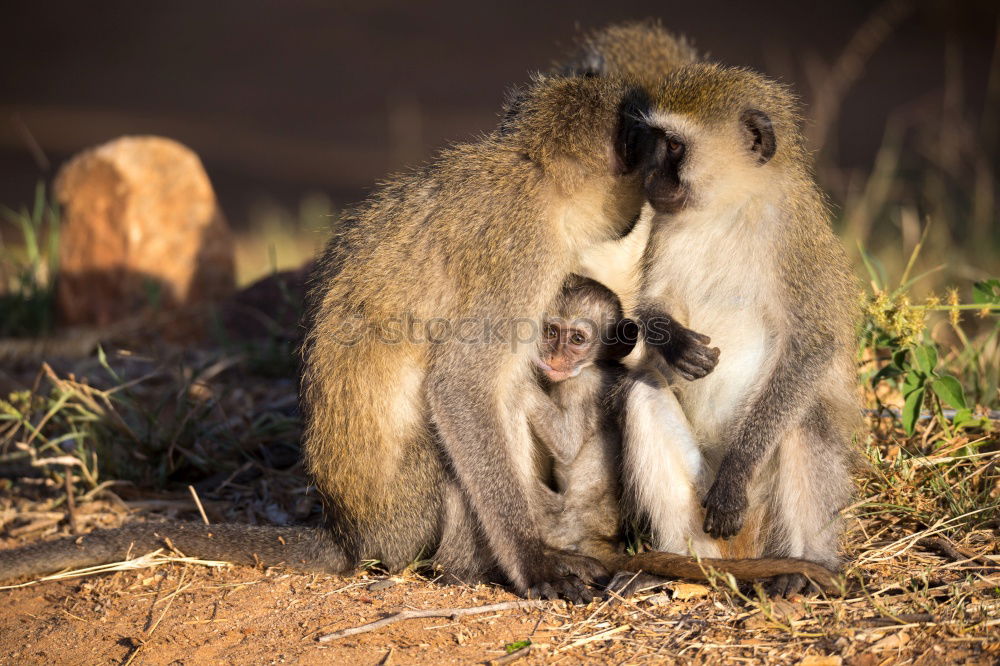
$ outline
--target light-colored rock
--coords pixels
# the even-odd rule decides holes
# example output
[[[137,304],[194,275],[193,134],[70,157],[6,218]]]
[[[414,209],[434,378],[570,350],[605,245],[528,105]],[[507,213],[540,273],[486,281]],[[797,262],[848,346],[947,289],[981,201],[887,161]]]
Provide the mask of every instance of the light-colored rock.
[[[173,140],[152,136],[122,137],[78,154],[60,169],[54,188],[63,210],[57,304],[62,322],[104,325],[137,312],[149,305],[168,307],[218,299],[234,289],[234,252],[232,235],[220,211],[211,185],[197,154]]]
[[[672,595],[674,600],[685,600],[704,597],[709,595],[710,589],[703,585],[691,583],[677,583],[672,586]]]

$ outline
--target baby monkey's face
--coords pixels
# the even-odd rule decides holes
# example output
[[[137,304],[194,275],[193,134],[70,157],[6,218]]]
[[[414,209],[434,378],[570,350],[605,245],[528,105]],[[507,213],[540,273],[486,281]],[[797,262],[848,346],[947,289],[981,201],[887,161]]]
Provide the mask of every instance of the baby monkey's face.
[[[543,374],[550,382],[560,382],[576,376],[587,366],[594,362],[600,342],[596,323],[587,320],[546,319],[543,324],[538,356],[534,361]]]

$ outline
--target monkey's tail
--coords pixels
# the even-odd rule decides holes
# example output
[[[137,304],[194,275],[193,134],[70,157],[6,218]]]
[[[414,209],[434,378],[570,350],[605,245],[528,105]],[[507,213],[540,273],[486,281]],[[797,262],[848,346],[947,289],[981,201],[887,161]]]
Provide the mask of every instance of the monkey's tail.
[[[837,593],[841,589],[838,576],[832,571],[814,562],[795,558],[760,558],[734,559],[696,558],[677,554],[653,551],[629,556],[622,555],[616,560],[614,568],[620,571],[642,572],[668,578],[683,578],[695,580],[708,580],[710,570],[731,574],[736,580],[749,581],[790,574],[800,574],[805,576],[827,593]]]
[[[168,522],[131,524],[118,529],[102,529],[77,537],[67,537],[0,551],[0,582],[67,569],[73,569],[116,562],[140,556],[160,548],[172,549],[193,557],[231,562],[236,564],[269,566],[282,565],[297,571],[335,573],[342,573],[352,569],[353,564],[328,532],[323,528],[260,526],[237,524],[206,525],[199,523]]]

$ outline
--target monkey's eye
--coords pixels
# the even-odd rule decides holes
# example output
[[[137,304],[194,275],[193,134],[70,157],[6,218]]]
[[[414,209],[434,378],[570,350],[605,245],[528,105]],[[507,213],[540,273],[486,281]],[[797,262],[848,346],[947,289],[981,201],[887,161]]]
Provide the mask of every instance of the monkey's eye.
[[[570,341],[575,345],[580,345],[585,344],[586,340],[585,336],[578,332],[576,332],[570,337]]]
[[[558,336],[558,331],[557,327],[553,325],[546,326],[545,334],[547,339],[556,339]]]
[[[683,155],[685,148],[684,144],[680,141],[674,138],[668,138],[666,146],[669,154],[671,158],[676,159]]]

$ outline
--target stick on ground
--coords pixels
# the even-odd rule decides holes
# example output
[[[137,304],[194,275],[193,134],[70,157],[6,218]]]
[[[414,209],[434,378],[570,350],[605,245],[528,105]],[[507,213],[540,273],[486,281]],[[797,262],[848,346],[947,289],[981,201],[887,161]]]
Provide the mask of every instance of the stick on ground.
[[[451,608],[416,610],[405,610],[367,624],[342,630],[321,636],[316,639],[320,642],[328,642],[349,636],[372,631],[405,620],[424,618],[445,617],[452,618],[515,609],[537,608],[551,603],[544,600],[526,600],[505,602],[467,608]]]

